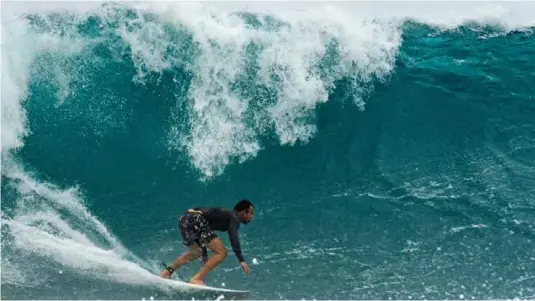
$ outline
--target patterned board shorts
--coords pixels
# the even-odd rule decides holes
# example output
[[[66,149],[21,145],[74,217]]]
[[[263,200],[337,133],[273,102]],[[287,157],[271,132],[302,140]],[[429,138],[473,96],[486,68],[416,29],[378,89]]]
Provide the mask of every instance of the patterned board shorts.
[[[196,244],[203,246],[207,244],[212,240],[217,237],[216,233],[209,227],[209,224],[202,214],[196,213],[186,213],[180,217],[179,222],[179,228],[183,241],[184,245],[189,246]]]

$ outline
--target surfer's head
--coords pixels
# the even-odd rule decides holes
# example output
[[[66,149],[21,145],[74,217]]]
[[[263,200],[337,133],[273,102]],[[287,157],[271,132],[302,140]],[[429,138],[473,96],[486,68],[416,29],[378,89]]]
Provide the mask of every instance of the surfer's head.
[[[242,199],[235,205],[234,210],[237,214],[238,218],[242,223],[247,224],[251,221],[253,220],[254,214],[254,207],[252,203],[248,200],[244,199]]]

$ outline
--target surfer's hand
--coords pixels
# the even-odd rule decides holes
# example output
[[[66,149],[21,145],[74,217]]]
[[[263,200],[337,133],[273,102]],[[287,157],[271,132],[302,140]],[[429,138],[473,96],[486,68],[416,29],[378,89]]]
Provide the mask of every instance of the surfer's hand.
[[[242,262],[240,263],[242,268],[246,274],[249,274],[251,271],[247,263],[246,262]]]

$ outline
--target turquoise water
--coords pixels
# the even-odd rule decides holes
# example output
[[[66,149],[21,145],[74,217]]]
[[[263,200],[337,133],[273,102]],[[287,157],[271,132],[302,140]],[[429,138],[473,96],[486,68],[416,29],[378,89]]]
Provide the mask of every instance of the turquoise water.
[[[256,220],[240,229],[244,254],[254,273],[244,276],[233,254],[206,279],[209,285],[252,290],[251,299],[527,299],[535,297],[535,72],[533,27],[474,20],[439,25],[413,18],[395,19],[354,16],[347,10],[303,11],[293,14],[215,11],[198,5],[153,6],[119,3],[78,10],[33,11],[24,15],[2,19],[2,299],[179,299],[191,296],[152,275],[161,269],[159,260],[170,262],[183,250],[176,227],[177,216],[190,206],[233,206],[238,199],[248,198],[256,205]],[[196,262],[180,270],[177,278],[188,279],[200,266]],[[228,236],[220,234],[228,247]]]

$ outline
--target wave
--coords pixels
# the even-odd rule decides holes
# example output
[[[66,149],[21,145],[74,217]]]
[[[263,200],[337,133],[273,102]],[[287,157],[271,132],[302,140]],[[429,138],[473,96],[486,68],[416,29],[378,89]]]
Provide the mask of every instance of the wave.
[[[242,11],[230,12],[192,3],[172,5],[160,3],[151,5],[121,4],[88,5],[87,11],[52,13],[29,13],[5,23],[4,78],[8,79],[3,88],[3,152],[22,147],[24,137],[30,133],[24,106],[31,77],[56,83],[55,96],[47,100],[60,107],[69,98],[77,98],[71,93],[88,93],[87,97],[96,98],[89,81],[100,72],[113,77],[103,64],[108,60],[115,61],[128,75],[115,77],[119,81],[146,85],[151,81],[173,80],[175,87],[171,87],[177,109],[169,113],[173,123],[169,130],[169,146],[187,153],[193,165],[206,177],[220,175],[232,160],[244,161],[254,157],[262,148],[261,140],[267,131],[273,131],[282,145],[308,142],[315,135],[314,110],[329,99],[329,95],[337,85],[346,84],[348,98],[363,110],[366,96],[370,94],[375,80],[386,80],[394,68],[402,41],[404,23],[360,14],[354,15],[333,6],[277,15],[254,14]],[[120,116],[101,115],[99,107],[111,103],[120,109],[133,100],[118,96],[119,91],[102,91],[99,99],[84,100],[95,102],[90,109],[99,123],[120,127],[128,112]],[[480,18],[485,21],[488,11],[481,6],[472,17],[460,18],[464,21]],[[507,16],[504,6],[492,6],[491,17]],[[42,65],[38,73],[34,72],[36,59]],[[164,101],[155,96],[154,103]]]
[[[265,4],[125,3],[28,4],[14,2],[2,7],[2,268],[3,288],[17,297],[56,295],[56,284],[70,283],[69,298],[103,298],[78,279],[99,280],[108,297],[155,295],[151,286],[162,282],[150,272],[158,271],[158,263],[135,254],[116,237],[105,219],[97,215],[94,189],[117,195],[136,185],[153,203],[176,195],[160,191],[163,185],[181,195],[218,195],[232,180],[253,185],[255,172],[264,175],[257,187],[240,188],[240,192],[269,186],[265,212],[286,209],[277,194],[296,184],[302,175],[297,169],[330,176],[308,179],[307,201],[333,206],[333,198],[361,197],[392,202],[394,207],[410,208],[412,199],[425,201],[424,209],[467,217],[466,225],[449,226],[454,233],[489,227],[495,218],[526,237],[533,230],[529,222],[533,181],[533,100],[531,47],[533,33],[532,4],[528,3],[373,3],[340,3],[335,5],[288,3]],[[127,196],[108,200],[142,207]],[[321,250],[322,241],[310,243]],[[150,241],[144,248],[160,244]]]

